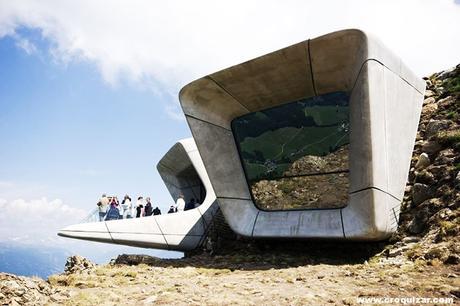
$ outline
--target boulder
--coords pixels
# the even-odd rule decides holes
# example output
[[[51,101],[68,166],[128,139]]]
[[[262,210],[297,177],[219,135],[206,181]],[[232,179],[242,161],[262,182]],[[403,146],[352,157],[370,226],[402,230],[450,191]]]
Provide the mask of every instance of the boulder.
[[[444,165],[444,164],[448,165],[452,165],[454,163],[454,159],[458,156],[457,155],[452,148],[448,148],[439,152],[438,155],[434,161],[434,165]]]
[[[423,105],[426,105],[431,104],[436,102],[434,101],[436,101],[434,97],[428,97],[428,98],[424,100]]]
[[[455,103],[455,98],[451,96],[446,96],[448,97],[439,100],[437,104],[438,104],[438,106],[442,108],[446,108],[450,106]]]
[[[412,194],[412,198],[414,206],[416,206],[428,199],[431,198],[431,192],[429,186],[424,184],[419,183],[415,183],[413,187]]]
[[[145,264],[150,265],[156,265],[161,263],[162,261],[160,258],[152,256],[144,255],[122,254],[117,257],[114,263],[116,264],[133,265]]]
[[[431,90],[426,90],[425,93],[425,98],[429,98],[433,96],[434,94],[435,93]]]
[[[415,181],[416,183],[420,183],[430,185],[434,183],[435,181],[434,176],[431,172],[424,170],[423,170],[419,172],[416,172],[416,176]]]
[[[427,138],[428,138],[437,134],[438,132],[448,128],[450,124],[451,123],[447,120],[432,120],[434,119],[430,120],[426,126],[425,133]]]
[[[422,153],[419,157],[417,162],[415,165],[415,169],[420,170],[425,168],[429,166],[430,164],[430,160],[428,154],[424,153]]]
[[[422,113],[425,115],[432,115],[437,112],[438,108],[438,105],[435,103],[430,102],[429,104],[424,105],[422,109]],[[429,98],[424,101],[431,99],[435,100],[433,99],[435,98]]]
[[[409,233],[416,235],[421,233],[425,229],[426,223],[427,220],[423,218],[419,217],[415,217],[417,218],[413,218],[409,224],[408,229]]]
[[[425,152],[430,155],[434,155],[441,151],[442,147],[437,141],[431,140],[423,143],[422,147],[422,151]]]

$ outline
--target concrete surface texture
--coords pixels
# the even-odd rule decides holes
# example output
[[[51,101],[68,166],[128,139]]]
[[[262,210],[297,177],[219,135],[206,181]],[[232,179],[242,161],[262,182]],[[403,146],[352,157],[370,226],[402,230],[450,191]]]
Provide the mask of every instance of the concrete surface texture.
[[[425,90],[425,82],[417,77],[392,53],[378,40],[359,30],[343,30],[302,42],[201,78],[185,86],[180,93],[180,101],[216,195],[218,204],[231,228],[238,234],[249,237],[284,238],[335,238],[359,240],[379,240],[387,238],[396,230],[401,202],[407,177]],[[346,92],[349,96],[349,180],[348,203],[345,207],[330,209],[276,211],[262,210],[255,205],[239,154],[234,132],[231,127],[232,121],[244,115],[308,98],[320,96],[335,92]]]
[[[191,210],[169,214],[165,212],[161,215],[129,219],[77,224],[66,227],[58,232],[59,236],[85,240],[141,247],[182,251],[194,250],[202,242],[218,208],[216,201],[216,197],[195,144],[191,137],[177,142],[164,156],[157,165],[158,170],[172,196],[174,202],[180,193],[184,194],[186,200],[192,198],[200,200],[201,205]]]

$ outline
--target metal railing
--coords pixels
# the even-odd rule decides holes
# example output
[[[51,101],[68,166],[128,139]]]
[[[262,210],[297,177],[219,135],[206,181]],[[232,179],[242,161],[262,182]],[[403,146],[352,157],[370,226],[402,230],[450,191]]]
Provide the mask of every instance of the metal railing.
[[[82,223],[88,223],[99,222],[99,210],[98,208],[94,208],[81,222]]]

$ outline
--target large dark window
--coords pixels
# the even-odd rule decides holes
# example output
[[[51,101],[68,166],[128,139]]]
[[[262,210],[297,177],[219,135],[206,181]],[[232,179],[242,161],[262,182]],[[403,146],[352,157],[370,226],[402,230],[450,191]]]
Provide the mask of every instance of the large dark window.
[[[347,203],[349,179],[348,174],[349,114],[348,95],[342,92],[338,92],[293,102],[276,107],[245,115],[232,121],[232,127],[248,182],[254,201],[259,208],[266,210],[277,210],[344,207]]]

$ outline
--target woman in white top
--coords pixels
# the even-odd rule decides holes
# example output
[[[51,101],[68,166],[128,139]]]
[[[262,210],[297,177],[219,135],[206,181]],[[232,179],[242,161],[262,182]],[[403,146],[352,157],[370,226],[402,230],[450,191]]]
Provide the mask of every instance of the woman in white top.
[[[183,211],[184,211],[185,207],[185,203],[184,196],[183,194],[180,194],[179,197],[176,202],[176,207],[178,212]]]
[[[121,207],[120,211],[123,211],[123,219],[132,218],[133,214],[132,213],[132,207],[131,198],[127,195],[126,194],[122,202],[121,203]]]

